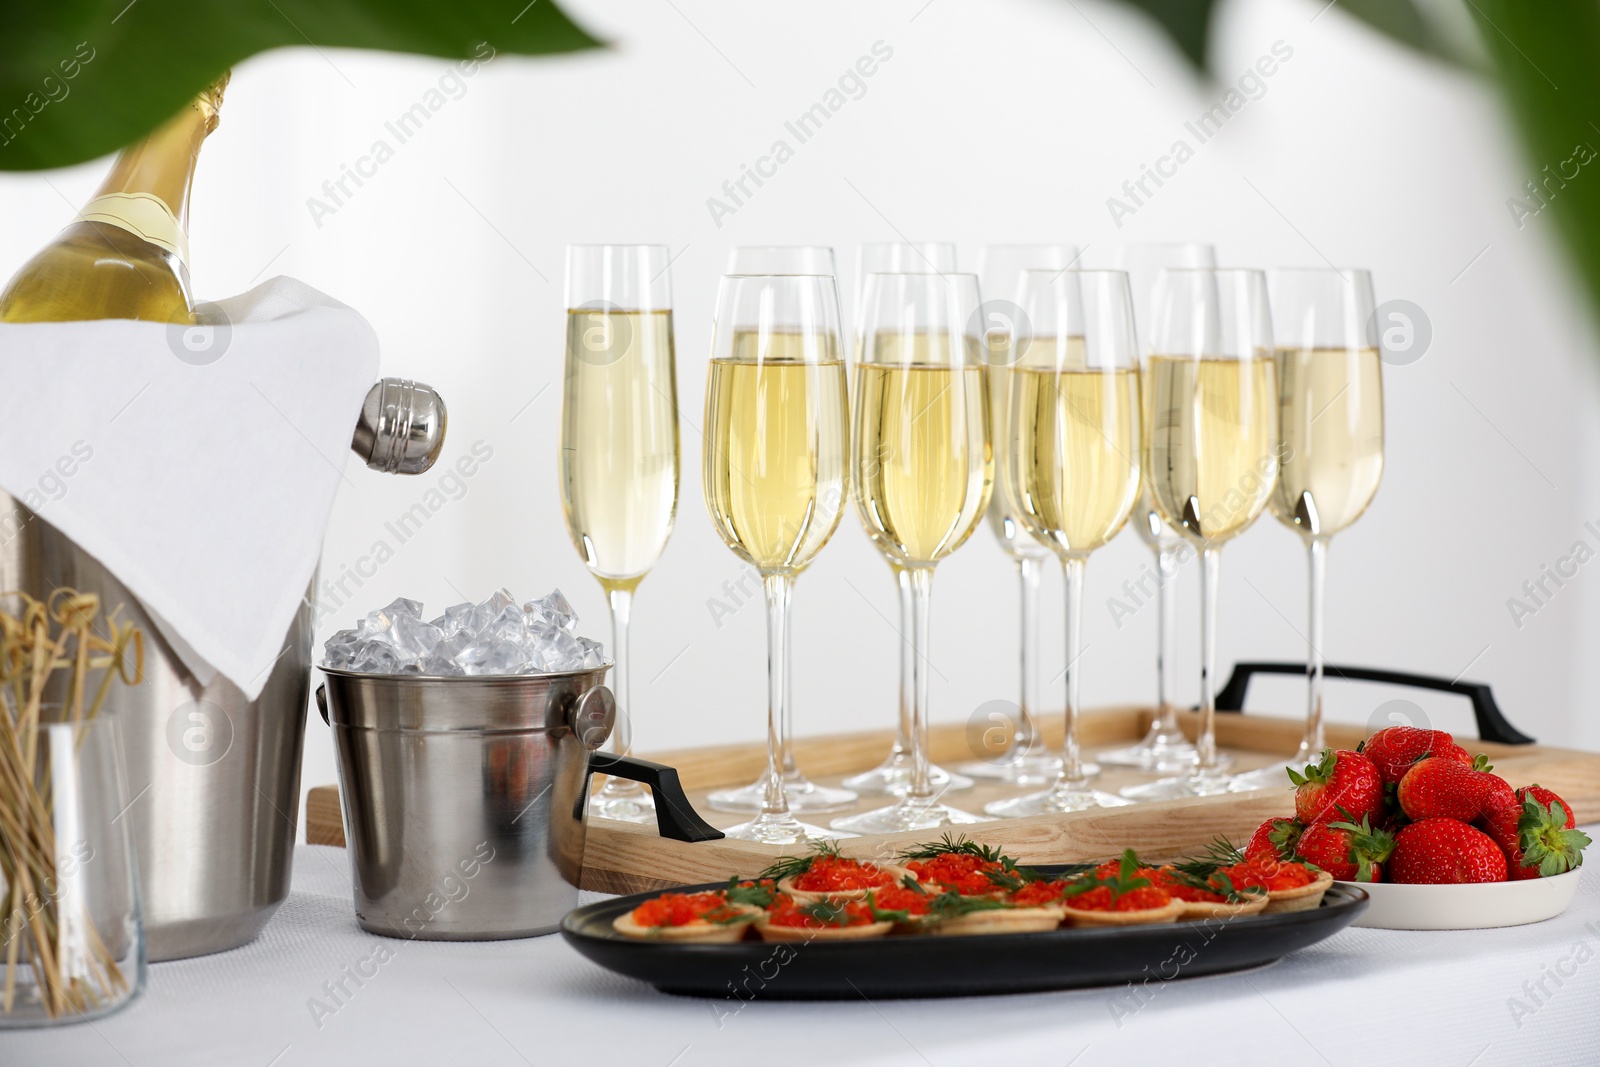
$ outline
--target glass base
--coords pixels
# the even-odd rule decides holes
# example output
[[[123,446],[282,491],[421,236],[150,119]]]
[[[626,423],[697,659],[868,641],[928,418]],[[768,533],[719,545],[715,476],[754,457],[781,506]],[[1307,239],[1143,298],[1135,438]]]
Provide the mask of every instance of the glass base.
[[[852,790],[819,786],[797,772],[784,778],[784,791],[789,810],[799,813],[841,811],[853,808],[859,796]],[[708,795],[707,803],[714,810],[739,813],[755,813],[762,809],[765,796],[766,783],[764,777],[744,787],[716,790]]]
[[[1288,760],[1234,775],[1233,791],[1242,791],[1268,789],[1292,789],[1293,786],[1286,773],[1291,769],[1301,772],[1310,760]]]
[[[973,778],[1008,785],[1023,786],[1045,784],[1054,781],[1062,766],[1062,759],[1042,749],[1036,752],[1022,754],[1012,759],[997,762],[973,761],[960,765],[958,771]]]
[[[1198,773],[1161,779],[1148,783],[1124,788],[1120,792],[1123,797],[1136,801],[1162,800],[1227,794],[1233,792],[1248,791],[1255,787],[1237,785],[1238,777],[1219,771],[1214,771],[1204,774]]]
[[[601,790],[591,796],[588,810],[590,815],[621,821],[653,825],[657,822],[653,797],[641,784],[624,779],[609,778]]]
[[[863,794],[903,796],[909,787],[911,771],[911,758],[909,752],[896,749],[882,764],[870,771],[845,779],[842,784],[847,789]],[[974,784],[971,778],[949,772],[940,767],[929,764],[929,785],[937,793],[970,789]]]
[[[1142,740],[1131,746],[1100,753],[1098,758],[1106,765],[1133,769],[1152,773],[1183,774],[1193,769],[1198,763],[1198,750],[1179,729],[1164,729],[1159,720],[1153,723]],[[1226,760],[1226,765],[1232,765],[1232,756],[1224,757],[1218,757]]]
[[[792,813],[785,812],[780,814],[761,814],[747,822],[728,829],[724,833],[726,838],[731,839],[753,841],[768,844],[800,844],[836,836],[819,827],[800,822]]]
[[[1104,807],[1129,806],[1135,802],[1113,794],[1092,788],[1086,779],[1071,783],[1064,782],[1049,790],[989,803],[984,809],[987,814],[1001,818],[1010,818],[1088,810]]]
[[[935,799],[916,801],[903,798],[895,804],[860,814],[835,819],[829,825],[835,830],[859,834],[873,834],[934,829],[947,826],[971,824],[991,821],[988,817],[950,808]]]

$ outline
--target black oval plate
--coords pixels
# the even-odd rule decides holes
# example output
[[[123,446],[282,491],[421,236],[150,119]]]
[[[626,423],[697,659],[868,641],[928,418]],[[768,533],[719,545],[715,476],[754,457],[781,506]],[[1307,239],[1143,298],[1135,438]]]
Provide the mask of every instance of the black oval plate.
[[[1213,974],[1265,965],[1346,928],[1368,905],[1365,890],[1336,884],[1327,891],[1320,907],[1306,911],[1118,928],[1067,928],[1041,933],[936,937],[906,936],[843,942],[777,943],[749,940],[726,944],[676,944],[629,939],[613,931],[613,920],[658,893],[635,894],[577,908],[564,917],[561,934],[582,955],[608,969],[649,983],[665,993],[737,999],[810,999],[948,997],[1080,988]],[[722,888],[724,882],[680,889],[684,892]],[[1045,866],[1039,870],[1051,875],[1062,869]]]

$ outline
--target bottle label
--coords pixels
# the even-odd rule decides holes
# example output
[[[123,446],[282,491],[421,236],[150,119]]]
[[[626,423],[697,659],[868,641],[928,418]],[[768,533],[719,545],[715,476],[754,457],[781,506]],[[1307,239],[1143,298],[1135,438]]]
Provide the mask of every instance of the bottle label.
[[[114,193],[96,197],[83,208],[74,221],[90,221],[117,226],[174,255],[184,264],[188,265],[189,253],[187,235],[164,200],[150,193]]]

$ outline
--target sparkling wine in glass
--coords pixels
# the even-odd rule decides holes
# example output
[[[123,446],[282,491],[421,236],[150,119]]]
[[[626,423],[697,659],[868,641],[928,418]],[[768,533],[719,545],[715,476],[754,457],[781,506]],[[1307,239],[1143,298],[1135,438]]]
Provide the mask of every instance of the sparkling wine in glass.
[[[1012,369],[1007,407],[1009,435],[1001,444],[1006,491],[1027,534],[1059,556],[1066,579],[1066,690],[1064,743],[1060,765],[1047,790],[988,804],[985,812],[1002,817],[1016,817],[1128,805],[1128,800],[1093,788],[1079,744],[1083,582],[1088,556],[1121,531],[1139,498],[1141,428],[1138,349],[1127,275],[1121,271],[1027,270],[1018,298],[1032,335],[1017,337],[1020,349]]]
[[[1018,339],[1028,334],[1030,326],[1019,302],[1023,273],[1030,269],[1066,270],[1079,264],[1080,250],[1071,244],[1009,244],[984,246],[977,266],[984,300],[996,473],[987,522],[1000,546],[1016,564],[1019,581],[1020,626],[1019,641],[1020,679],[1017,730],[1009,749],[960,765],[961,773],[1015,785],[1043,784],[1055,780],[1061,761],[1044,742],[1036,720],[1040,707],[1038,680],[1040,658],[1038,605],[1042,575],[1052,556],[1051,550],[1024,530],[1017,506],[1008,494],[1006,473],[1008,429],[1007,410],[1012,372],[1019,356]]]
[[[1152,336],[1144,383],[1146,422],[1144,465],[1154,503],[1164,522],[1198,549],[1202,562],[1199,762],[1187,773],[1122,790],[1125,798],[1162,799],[1221,793],[1240,788],[1219,759],[1215,735],[1216,648],[1219,563],[1221,546],[1248,528],[1267,505],[1277,479],[1279,455],[1277,378],[1272,328],[1264,275],[1256,270],[1174,269],[1161,271],[1152,304]]]
[[[845,788],[867,794],[903,794],[909,786],[911,765],[910,732],[912,693],[911,594],[910,578],[893,559],[888,560],[897,580],[899,611],[899,711],[895,741],[889,755],[879,766],[843,781]],[[955,244],[944,242],[915,243],[866,243],[859,247],[857,259],[857,307],[855,347],[858,364],[864,340],[863,323],[866,283],[873,273],[950,273],[956,270]],[[947,791],[971,788],[972,779],[961,774],[952,774],[937,765],[929,765],[930,781],[936,789]]]
[[[566,274],[567,329],[560,457],[562,504],[572,542],[606,593],[612,618],[614,668],[610,682],[618,703],[612,750],[627,755],[632,739],[629,622],[634,591],[663,552],[673,527],[678,489],[678,433],[668,250],[665,246],[569,245]],[[638,783],[610,777],[591,801],[591,813],[609,818],[653,823],[654,801]]]
[[[786,662],[783,673],[789,690],[785,697],[780,725],[781,747],[781,764],[786,800],[791,811],[805,813],[845,810],[853,807],[858,795],[852,790],[822,786],[809,780],[798,768],[793,747],[794,731],[793,669]],[[730,250],[727,268],[728,275],[804,275],[836,277],[835,257],[832,247],[816,245],[762,245],[758,246],[737,246]],[[709,794],[707,801],[712,808],[723,811],[756,813],[762,810],[767,783],[764,775],[746,786],[716,790]]]
[[[857,510],[875,546],[905,578],[910,590],[911,689],[910,778],[904,794],[891,806],[833,821],[834,829],[870,833],[932,828],[983,819],[945,806],[929,775],[928,743],[929,607],[935,566],[962,545],[981,522],[991,491],[992,468],[988,384],[975,274],[871,274],[863,298],[861,357],[856,373],[852,446],[854,473],[852,488]]]
[[[1133,745],[1099,753],[1102,764],[1168,774],[1184,771],[1196,765],[1199,753],[1177,724],[1177,708],[1173,693],[1173,667],[1175,652],[1177,575],[1192,549],[1166,525],[1155,506],[1147,483],[1132,519],[1136,532],[1153,553],[1158,642],[1156,662],[1157,701],[1155,717],[1142,740]],[[1150,301],[1159,271],[1165,268],[1209,268],[1217,265],[1213,246],[1199,243],[1131,243],[1115,246],[1110,265],[1129,274],[1136,320],[1142,340],[1148,345],[1151,335]],[[1219,753],[1219,758],[1231,765],[1231,758]]]
[[[761,806],[753,819],[726,832],[728,837],[779,844],[824,837],[825,831],[800,823],[789,807],[784,781],[782,732],[789,695],[789,606],[794,579],[833,535],[844,509],[848,478],[847,390],[835,279],[830,275],[724,276],[719,287],[705,415],[704,489],[708,510],[724,543],[762,575],[768,622],[768,758]]]
[[[1307,268],[1272,271],[1269,276],[1279,381],[1279,421],[1283,447],[1277,485],[1269,505],[1275,518],[1299,534],[1307,546],[1309,562],[1308,703],[1304,735],[1292,758],[1239,776],[1241,782],[1266,788],[1285,786],[1284,769],[1315,762],[1326,744],[1323,730],[1324,606],[1326,556],[1332,536],[1355,522],[1370,504],[1382,477],[1384,442],[1381,361],[1376,335],[1375,304],[1370,274],[1360,269]]]

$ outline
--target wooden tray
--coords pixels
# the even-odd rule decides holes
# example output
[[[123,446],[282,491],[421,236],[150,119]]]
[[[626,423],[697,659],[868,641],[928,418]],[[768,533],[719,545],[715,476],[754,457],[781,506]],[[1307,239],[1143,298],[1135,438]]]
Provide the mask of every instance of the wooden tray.
[[[1100,859],[1131,846],[1148,859],[1161,860],[1192,851],[1219,835],[1241,842],[1265,819],[1292,813],[1292,797],[1286,789],[1149,803],[1120,808],[996,821],[963,828],[973,839],[1002,848],[1021,862],[1035,865]],[[725,879],[732,874],[752,874],[789,849],[731,840],[688,843],[663,839],[650,827],[596,818],[589,823],[582,888],[613,893],[632,893]],[[1536,782],[1556,791],[1572,805],[1579,823],[1600,821],[1600,754],[1540,746],[1462,740],[1470,752],[1488,752],[1496,771],[1516,786]],[[723,829],[746,818],[714,811],[702,801],[709,790],[753,782],[766,763],[763,743],[658,752],[647,757],[674,767],[703,819]],[[813,780],[830,785],[879,763],[892,745],[892,732],[875,731],[796,740],[796,760]],[[1218,742],[1238,759],[1238,770],[1265,765],[1296,749],[1301,722],[1253,714],[1218,714]],[[1153,715],[1148,708],[1122,707],[1087,713],[1082,724],[1082,742],[1089,752],[1129,744],[1142,737]],[[307,804],[307,842],[344,847],[337,786],[310,789]],[[870,858],[939,836],[930,830],[840,840],[843,854]],[[950,768],[973,758],[964,725],[946,725],[930,730],[930,758]],[[952,806],[978,811],[990,799],[1017,794],[1017,788],[980,784],[970,790],[946,795]],[[1365,736],[1361,727],[1329,725],[1327,742],[1334,747],[1352,748]],[[1153,776],[1107,768],[1097,784],[1110,791]],[[1060,745],[1060,715],[1046,716],[1045,735],[1052,745]],[[862,810],[886,804],[888,798],[870,797],[860,803]],[[1193,737],[1196,715],[1182,715],[1184,729]]]

